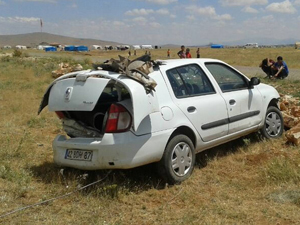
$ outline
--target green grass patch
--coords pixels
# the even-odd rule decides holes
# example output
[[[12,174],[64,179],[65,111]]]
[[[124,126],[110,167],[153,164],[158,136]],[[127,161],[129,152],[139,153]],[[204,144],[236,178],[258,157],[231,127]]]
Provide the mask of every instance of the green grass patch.
[[[31,128],[44,128],[46,126],[47,122],[48,122],[46,118],[41,116],[38,117],[36,116],[32,117],[27,121],[27,123],[28,127]]]
[[[298,184],[300,181],[300,168],[297,164],[292,162],[291,160],[284,158],[277,158],[273,160],[268,164],[267,164],[266,168],[264,172],[264,176],[268,184],[269,183],[281,184],[284,183],[293,183]]]
[[[11,88],[13,84],[13,82],[9,80],[7,81],[0,82],[0,90],[6,90]]]
[[[0,178],[1,178],[12,184],[10,187],[10,193],[12,193],[16,198],[23,197],[24,197],[27,192],[30,188],[30,184],[32,177],[30,172],[25,170],[26,169],[21,169],[18,171],[14,169],[10,166],[6,164],[0,166]]]
[[[272,193],[267,196],[267,199],[274,201],[278,203],[292,203],[298,206],[300,206],[300,190],[286,190],[284,191],[280,190],[282,191],[277,191]]]

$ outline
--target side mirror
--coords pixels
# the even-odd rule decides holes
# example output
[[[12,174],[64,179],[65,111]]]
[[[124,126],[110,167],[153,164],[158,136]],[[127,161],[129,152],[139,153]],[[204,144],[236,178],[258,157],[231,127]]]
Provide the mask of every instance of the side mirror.
[[[260,79],[256,77],[252,77],[250,80],[249,85],[249,89],[252,89],[253,87],[254,86],[260,84]]]

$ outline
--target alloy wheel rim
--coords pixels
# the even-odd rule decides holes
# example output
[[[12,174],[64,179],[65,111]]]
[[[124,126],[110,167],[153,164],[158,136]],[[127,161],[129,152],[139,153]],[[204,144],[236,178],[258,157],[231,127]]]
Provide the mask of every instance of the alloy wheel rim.
[[[282,127],[282,125],[280,117],[276,112],[271,112],[267,115],[266,120],[266,132],[267,132],[269,136],[274,137],[278,136],[280,134]]]
[[[180,142],[174,147],[171,155],[171,159],[172,165],[171,163],[172,169],[173,171],[176,175],[181,177],[186,175],[190,170],[192,166],[192,151],[190,147],[187,143],[183,142]]]

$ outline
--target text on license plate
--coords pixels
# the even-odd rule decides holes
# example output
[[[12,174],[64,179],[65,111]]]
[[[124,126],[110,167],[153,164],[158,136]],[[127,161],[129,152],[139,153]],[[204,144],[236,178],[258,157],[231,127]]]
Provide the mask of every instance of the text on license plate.
[[[86,161],[90,161],[92,160],[93,152],[91,151],[85,150],[81,150],[67,149],[65,155],[65,159],[76,160]]]

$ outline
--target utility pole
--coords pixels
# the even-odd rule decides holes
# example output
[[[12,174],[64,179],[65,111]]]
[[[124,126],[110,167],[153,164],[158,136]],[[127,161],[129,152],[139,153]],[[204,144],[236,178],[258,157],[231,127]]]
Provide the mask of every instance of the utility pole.
[[[40,17],[40,22],[41,36],[41,44],[43,42],[42,39],[42,34],[43,22],[41,18]]]

